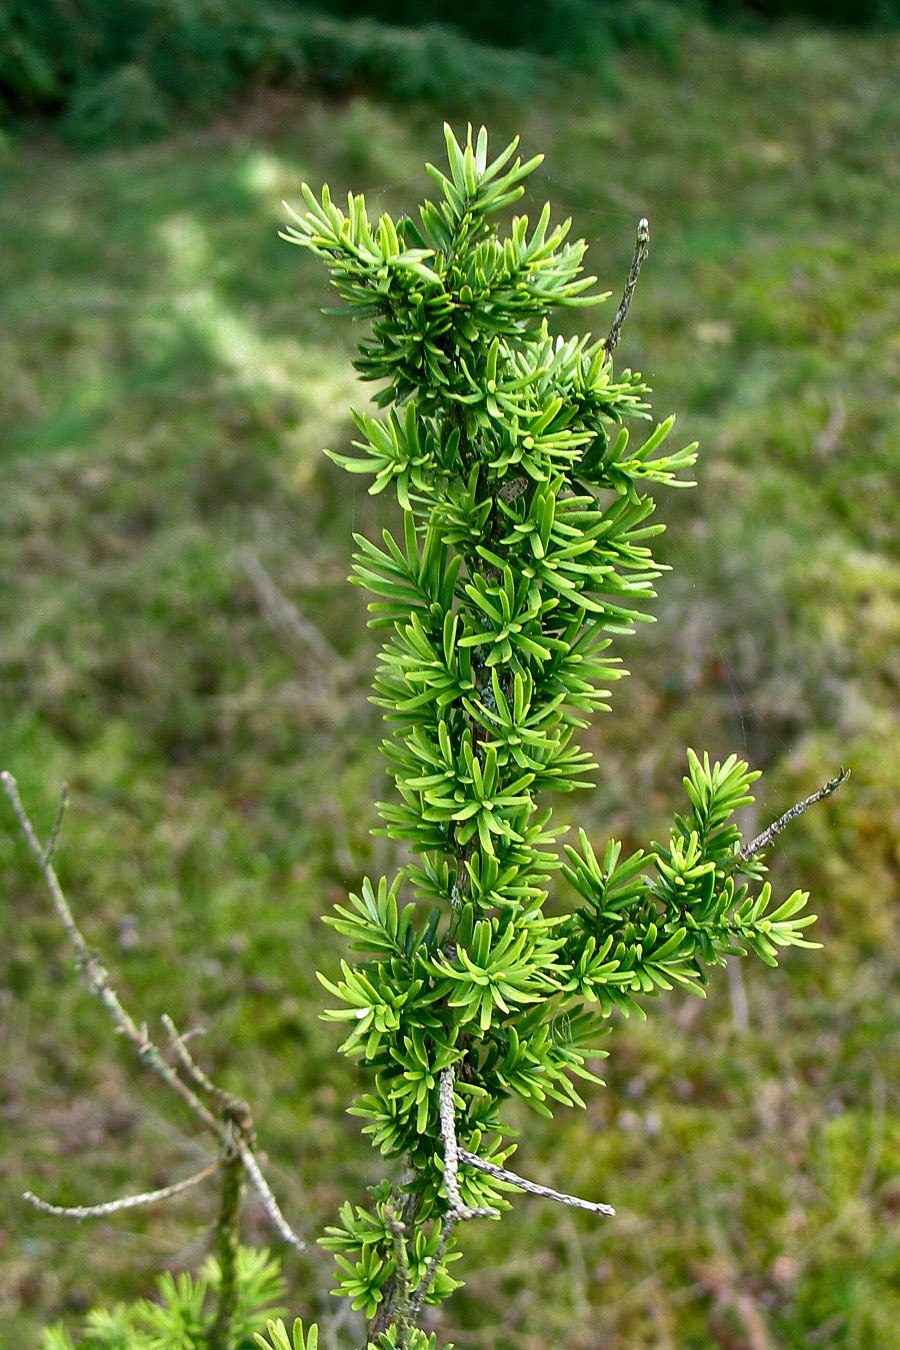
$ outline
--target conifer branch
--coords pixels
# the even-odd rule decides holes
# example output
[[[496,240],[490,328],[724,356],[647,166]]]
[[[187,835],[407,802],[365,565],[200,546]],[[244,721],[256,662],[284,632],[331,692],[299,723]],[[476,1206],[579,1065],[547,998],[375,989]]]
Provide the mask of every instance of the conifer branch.
[[[627,317],[641,268],[649,253],[650,233],[648,220],[642,217],[638,223],[634,253],[621,300],[611,328],[604,344],[607,357],[611,356],[618,343],[624,323]]]
[[[406,1227],[397,1216],[393,1208],[389,1207],[386,1214],[393,1242],[395,1269],[393,1284],[392,1315],[397,1331],[397,1350],[408,1350],[410,1333],[410,1319],[413,1312],[410,1299],[409,1278],[409,1261],[406,1240]]]
[[[767,849],[774,840],[792,821],[796,819],[812,806],[830,797],[846,782],[850,775],[850,770],[841,769],[840,773],[830,780],[814,793],[790,808],[750,842],[742,847],[738,855],[740,862],[746,862],[759,853]]]

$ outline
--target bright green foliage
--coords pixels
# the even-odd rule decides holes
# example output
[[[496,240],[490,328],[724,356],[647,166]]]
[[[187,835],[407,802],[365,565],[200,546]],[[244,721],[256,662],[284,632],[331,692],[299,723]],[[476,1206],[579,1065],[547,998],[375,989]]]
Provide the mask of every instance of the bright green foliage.
[[[808,893],[796,891],[780,907],[770,909],[771,889],[767,882],[753,895],[749,886],[764,870],[759,860],[740,860],[740,836],[732,818],[737,809],[753,801],[746,789],[759,775],[732,756],[723,764],[701,761],[688,749],[689,774],[684,781],[691,806],[687,818],[677,814],[667,848],[654,843],[648,854],[641,850],[620,862],[620,844],[610,841],[600,863],[584,833],[580,831],[580,851],[566,845],[571,864],[563,872],[587,902],[577,915],[566,952],[573,968],[569,988],[599,1002],[606,1012],[615,1006],[625,1012],[642,1010],[635,998],[679,985],[700,993],[705,982],[704,967],[753,949],[768,965],[775,965],[778,946],[817,946],[802,937],[802,929],[815,921],[813,914],[796,917],[806,904]]]
[[[294,1322],[290,1339],[282,1319],[275,1321],[270,1319],[267,1323],[268,1340],[257,1332],[255,1339],[257,1344],[267,1350],[318,1350],[318,1328],[314,1323],[310,1328],[308,1334],[304,1332],[302,1319],[297,1318]]]
[[[298,1318],[294,1323],[291,1336],[289,1338],[284,1322],[270,1320],[267,1325],[268,1339],[257,1333],[256,1342],[264,1350],[318,1350],[318,1327],[314,1324],[310,1327],[308,1333],[304,1333],[302,1320]],[[410,1329],[406,1343],[406,1350],[438,1350],[435,1334],[429,1336],[417,1329]],[[400,1345],[393,1327],[375,1342],[370,1343],[375,1350],[397,1350]],[[452,1345],[446,1345],[439,1350],[453,1350]]]
[[[584,902],[574,914],[552,918],[542,913],[549,873],[561,866],[551,814],[538,794],[589,786],[590,759],[572,739],[589,714],[606,706],[607,683],[621,675],[609,643],[643,619],[661,568],[653,559],[650,484],[682,485],[696,447],[664,452],[670,418],[634,447],[625,420],[649,417],[645,383],[629,369],[615,375],[604,341],[553,336],[548,321],[554,307],[592,306],[594,278],[583,274],[584,244],[544,208],[535,223],[517,215],[501,236],[494,217],[518,199],[541,156],[521,162],[514,143],[491,161],[484,129],[461,145],[446,128],[449,174],[427,166],[441,196],[412,219],[369,221],[363,197],[350,195],[346,210],[303,186],[306,208],[284,236],[322,257],[349,314],[371,321],[371,336],[359,343],[358,371],[380,385],[374,402],[390,410],[383,421],[358,413],[356,455],[332,454],[348,471],[371,475],[373,494],[392,486],[405,515],[401,539],[385,531],[380,545],[358,536],[355,580],[373,593],[372,624],[387,629],[374,694],[392,728],[383,748],[398,792],[379,807],[385,833],[409,846],[413,859],[395,878],[367,881],[330,919],[359,955],[338,983],[319,977],[340,1005],[326,1015],[352,1026],[342,1049],[368,1066],[374,1082],[353,1108],[386,1157],[404,1157],[412,1172],[403,1200],[413,1284],[437,1243],[443,1200],[438,1088],[442,1068],[455,1064],[459,1142],[498,1163],[513,1150],[500,1108],[513,1095],[548,1116],[553,1102],[581,1104],[572,1079],[597,1081],[587,1067],[611,1009],[637,1010],[641,998],[677,984],[702,990],[706,967],[751,948],[773,965],[778,946],[803,943],[803,893],[772,909],[758,860],[742,860],[734,812],[748,803],[753,774],[732,756],[723,766],[689,754],[688,812],[676,817],[669,842],[623,861],[614,842],[599,861],[585,835],[563,871]],[[338,1253],[340,1290],[371,1317],[393,1293],[393,1244],[386,1213],[391,1189],[376,1187],[374,1215],[346,1207],[325,1243]],[[459,1177],[465,1203],[504,1207],[497,1185],[466,1166]],[[454,1285],[442,1264],[431,1296],[441,1299]]]
[[[42,1350],[175,1350],[208,1350],[210,1332],[216,1317],[215,1295],[220,1279],[218,1263],[210,1257],[196,1281],[187,1272],[175,1276],[165,1273],[158,1282],[159,1301],[141,1300],[132,1304],[98,1308],[88,1314],[83,1335],[75,1342],[62,1327],[45,1331]],[[285,1291],[279,1263],[267,1251],[241,1248],[238,1254],[238,1295],[232,1322],[232,1350],[255,1350],[255,1333],[277,1309]],[[308,1350],[316,1350],[312,1341]]]
[[[327,1228],[321,1245],[336,1253],[336,1261],[341,1273],[341,1291],[352,1299],[354,1308],[364,1308],[370,1318],[376,1310],[380,1299],[380,1291],[397,1269],[389,1220],[391,1189],[389,1181],[370,1188],[375,1204],[373,1213],[345,1202],[340,1214],[341,1225]],[[415,1286],[423,1278],[441,1239],[442,1228],[439,1219],[427,1231],[420,1226],[406,1246],[410,1282]],[[461,1285],[451,1277],[443,1266],[428,1293],[428,1302],[439,1303]],[[457,1260],[460,1253],[452,1253],[446,1260]],[[350,1256],[357,1258],[354,1264]]]

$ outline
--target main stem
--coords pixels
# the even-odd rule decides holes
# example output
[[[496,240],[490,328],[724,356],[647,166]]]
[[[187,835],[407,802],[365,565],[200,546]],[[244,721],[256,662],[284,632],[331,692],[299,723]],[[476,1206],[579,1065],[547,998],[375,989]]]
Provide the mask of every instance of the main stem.
[[[239,1222],[243,1175],[243,1161],[237,1148],[233,1147],[224,1160],[219,1215],[216,1227],[217,1251],[220,1270],[220,1281],[217,1314],[209,1335],[209,1350],[234,1350],[234,1317],[239,1295],[237,1266],[239,1239]]]

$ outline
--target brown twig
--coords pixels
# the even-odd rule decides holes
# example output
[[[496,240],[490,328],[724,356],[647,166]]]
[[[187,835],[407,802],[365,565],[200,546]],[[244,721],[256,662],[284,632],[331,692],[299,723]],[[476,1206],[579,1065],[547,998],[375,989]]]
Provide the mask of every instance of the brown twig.
[[[745,1334],[748,1350],[774,1350],[774,1346],[764,1314],[754,1299],[747,1293],[738,1288],[732,1273],[712,1264],[704,1265],[696,1263],[694,1269],[701,1287],[715,1298],[716,1302],[723,1307],[731,1308],[738,1319]]]
[[[748,844],[744,845],[739,852],[738,857],[741,862],[746,862],[758,853],[766,849],[787,826],[812,806],[832,795],[846,782],[850,775],[850,770],[842,769],[839,774],[801,802],[797,803],[771,824]]]
[[[262,608],[271,625],[303,652],[306,658],[311,660],[320,672],[327,672],[331,681],[339,686],[348,684],[353,678],[351,667],[335,651],[318,629],[278,587],[266,571],[255,551],[248,547],[240,552],[240,561],[259,598]]]
[[[611,328],[604,344],[607,356],[611,356],[618,343],[630,306],[641,268],[649,253],[650,234],[648,220],[642,217],[638,223],[634,254],[620,303]]]

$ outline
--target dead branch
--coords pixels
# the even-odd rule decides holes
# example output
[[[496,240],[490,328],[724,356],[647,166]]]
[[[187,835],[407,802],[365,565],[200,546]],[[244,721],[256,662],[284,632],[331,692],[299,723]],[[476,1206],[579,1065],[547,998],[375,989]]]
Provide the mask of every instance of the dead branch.
[[[226,1164],[236,1149],[273,1225],[285,1241],[299,1251],[306,1246],[283,1217],[252,1150],[253,1128],[247,1104],[216,1087],[195,1065],[169,1017],[163,1019],[183,1068],[199,1089],[214,1097],[220,1115],[214,1114],[164,1057],[147,1032],[146,1026],[138,1026],[121,1002],[110,981],[108,971],[88,945],[81,932],[63,892],[51,860],[58,836],[67,799],[65,786],[61,792],[60,805],[47,846],[42,846],[22,803],[16,780],[8,771],[1,772],[0,781],[46,884],[55,910],[75,953],[76,969],[85,976],[89,991],[101,1000],[118,1031],[134,1046],[138,1058],[179,1096],[219,1144],[221,1155],[216,1167]],[[139,1202],[128,1196],[122,1201],[107,1202],[109,1206],[128,1208]],[[39,1208],[45,1206],[29,1193],[27,1198]],[[74,1207],[86,1211],[97,1207]],[[62,1212],[57,1207],[49,1212]],[[73,1217],[88,1217],[80,1213]]]
[[[745,862],[768,847],[779,834],[794,820],[812,806],[834,794],[849,778],[850,770],[842,769],[838,776],[830,780],[813,794],[793,806],[749,843],[743,846],[738,855],[740,861]]]
[[[531,1181],[507,1169],[496,1165],[464,1149],[459,1149],[459,1157],[461,1161],[496,1179],[510,1184],[523,1191],[567,1206],[610,1217],[615,1216],[616,1210],[608,1204],[586,1200]]]
[[[82,1206],[58,1206],[43,1200],[30,1191],[23,1192],[23,1198],[36,1209],[43,1213],[80,1220],[87,1218],[101,1217],[166,1200],[198,1185],[219,1171],[223,1164],[223,1159],[219,1159],[191,1177],[157,1190],[139,1193],[96,1205]]]
[[[618,343],[630,306],[641,268],[649,253],[650,233],[648,219],[642,218],[638,223],[634,254],[620,303],[611,328],[604,344],[607,356],[611,356]]]

